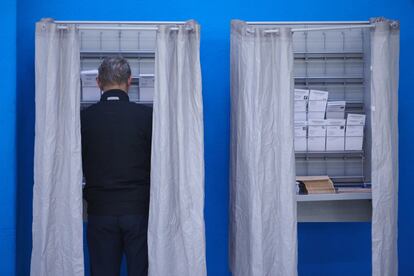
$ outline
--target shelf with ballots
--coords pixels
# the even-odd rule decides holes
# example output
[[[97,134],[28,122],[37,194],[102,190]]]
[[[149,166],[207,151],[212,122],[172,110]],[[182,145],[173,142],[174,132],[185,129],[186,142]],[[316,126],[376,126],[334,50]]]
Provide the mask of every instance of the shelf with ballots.
[[[314,151],[320,152],[323,151],[362,151],[363,146],[365,119],[365,115],[361,114],[348,114],[347,119],[311,119],[307,121],[296,121],[294,126],[295,142],[295,151],[299,152]]]
[[[295,121],[304,121],[312,119],[324,119],[328,101],[328,92],[326,91],[315,90],[299,89],[295,89],[295,98],[294,117]],[[342,103],[343,107],[341,111],[330,114],[336,118],[340,117],[341,115],[344,116],[345,108],[345,101],[341,101],[338,103]]]
[[[345,120],[345,111],[346,101],[328,101],[329,92],[317,90],[299,89],[295,89],[294,95],[295,143],[295,151],[306,152],[319,151],[362,151],[363,136],[365,121],[365,115],[357,114],[348,114],[347,120]]]
[[[312,119],[324,119],[326,114],[326,119],[345,119],[345,111],[346,101],[328,101],[328,92],[326,91],[313,90],[299,89],[295,89],[295,94],[294,117],[295,121],[306,121]]]

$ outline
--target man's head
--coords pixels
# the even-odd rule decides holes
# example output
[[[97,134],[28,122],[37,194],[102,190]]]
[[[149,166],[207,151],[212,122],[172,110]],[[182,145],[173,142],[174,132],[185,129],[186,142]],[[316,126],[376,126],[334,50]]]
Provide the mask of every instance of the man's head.
[[[131,71],[130,66],[128,62],[125,58],[119,56],[117,57],[109,57],[105,58],[99,67],[98,71],[97,84],[101,90],[105,92],[105,91],[113,89],[120,89],[127,92],[131,84]]]

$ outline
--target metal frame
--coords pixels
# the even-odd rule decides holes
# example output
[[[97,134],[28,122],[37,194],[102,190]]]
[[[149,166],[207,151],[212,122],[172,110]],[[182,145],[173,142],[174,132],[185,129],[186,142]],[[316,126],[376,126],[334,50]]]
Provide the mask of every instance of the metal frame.
[[[345,26],[329,27],[311,28],[302,28],[292,29],[292,32],[299,32],[318,31],[326,31],[333,30],[352,29],[373,28],[375,27],[375,25],[370,24],[368,25],[359,25]],[[268,31],[264,31],[267,32],[271,32],[275,30],[270,30]]]
[[[371,22],[369,21],[247,21],[246,23],[249,25],[355,25],[368,24]]]
[[[76,28],[80,30],[135,30],[146,31],[144,30],[153,31],[157,31],[158,29],[158,27],[136,27],[122,26],[116,27],[118,26],[104,26],[100,27],[92,26],[77,26]],[[66,25],[58,25],[57,29],[63,30],[68,29],[68,26]],[[178,29],[179,28],[173,27],[174,28]]]
[[[158,29],[157,25],[184,25],[188,22],[184,21],[53,21],[53,23],[58,24],[58,29],[63,30],[67,29],[69,24],[81,25],[76,27],[80,30],[125,30],[148,31],[157,31]],[[90,25],[117,25],[135,25],[137,26],[87,26]],[[177,30],[180,28],[171,26],[171,30]],[[191,30],[193,29],[190,25],[187,30]]]
[[[300,195],[296,195],[297,200],[298,202],[311,201],[324,201],[351,200],[363,200],[372,199],[372,195],[370,191],[369,192],[351,193],[346,193],[324,194],[320,194]]]
[[[305,28],[292,28],[291,31],[294,32],[299,32],[320,31],[338,30],[345,29],[351,29],[372,28],[376,27],[368,21],[337,21],[339,22],[331,21],[324,22],[322,21],[314,21],[294,22],[290,22],[245,22],[249,25],[261,25],[265,26],[276,25],[336,25],[332,27],[327,27]],[[279,29],[270,29],[263,31],[266,33],[279,33]]]
[[[106,27],[104,26],[100,27],[92,26],[77,26],[76,28],[80,30],[120,30],[118,31],[124,30],[143,31],[156,31],[160,28],[156,27],[137,27],[121,26],[117,27],[117,26]],[[62,30],[64,30],[68,29],[68,25],[58,25],[57,29]],[[172,27],[169,29],[174,30],[179,30],[179,28],[177,27]],[[194,29],[190,26],[186,29],[188,30],[192,30]]]
[[[305,68],[303,74],[294,76],[296,86],[307,88],[317,85],[324,86],[334,83],[342,83],[337,87],[345,87],[352,84],[357,84],[364,89],[365,75],[346,75],[325,75],[327,70],[326,66],[330,56],[346,65],[348,57],[352,57],[354,62],[365,63],[364,51],[351,52],[347,52],[345,48],[337,52],[326,52],[323,50],[319,53],[308,52],[307,45],[303,51],[294,53],[295,62],[305,62]],[[341,175],[329,175],[334,180],[335,185],[344,186],[359,184],[366,185],[364,168],[365,162],[365,155],[364,150],[358,151],[348,151],[328,151],[316,152],[312,151],[300,152],[295,152],[296,162],[298,164],[306,171],[315,166],[315,162],[321,162],[321,170],[325,170],[328,175],[328,168],[327,163],[330,160],[341,160],[353,162],[353,160],[358,163],[358,167],[362,171]],[[259,25],[265,33],[277,33],[281,25],[289,26],[293,27],[291,32],[304,32],[305,40],[307,39],[307,31],[317,31],[321,32],[328,31],[334,31],[341,32],[341,30],[360,29],[362,33],[362,30],[374,27],[369,21],[347,21],[343,22],[249,22],[246,24],[255,25]],[[344,94],[344,98],[347,102],[347,109],[345,113],[353,112],[360,113],[364,111],[363,107],[365,103],[358,101],[350,101]],[[310,61],[315,62],[319,62],[325,64],[322,75],[308,75],[308,68]],[[345,36],[343,42],[345,44]]]
[[[54,21],[54,23],[59,24],[90,24],[94,25],[105,24],[113,24],[142,25],[183,25],[187,23],[187,21]]]
[[[147,50],[142,50],[137,48],[137,50],[117,50],[102,50],[102,33],[109,31],[118,31],[119,35],[116,39],[121,40],[121,31],[125,30],[128,31],[145,31],[156,32],[159,26],[167,26],[171,30],[178,30],[180,26],[184,26],[188,23],[185,21],[52,21],[51,23],[57,24],[57,29],[67,29],[71,25],[75,25],[75,27],[81,31],[90,30],[94,33],[100,33],[98,47],[86,50],[82,49],[80,53],[81,61],[99,59],[106,55],[120,53],[127,58],[132,59],[154,59],[155,55],[155,51],[153,49]],[[140,78],[154,78],[154,74],[147,74],[141,73],[133,78],[135,86],[140,86]],[[138,101],[143,104],[151,104],[152,102],[140,99],[140,89],[138,89]],[[89,101],[81,100],[82,107],[88,106],[95,101]],[[192,26],[188,26],[187,30],[192,30]],[[86,34],[87,38],[87,32],[81,32],[81,34]]]

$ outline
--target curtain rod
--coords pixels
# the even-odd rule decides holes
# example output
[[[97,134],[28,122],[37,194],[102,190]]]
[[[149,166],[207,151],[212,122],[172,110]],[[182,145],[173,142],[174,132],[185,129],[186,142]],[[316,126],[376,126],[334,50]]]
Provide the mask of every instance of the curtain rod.
[[[370,21],[247,21],[246,24],[249,25],[328,25],[355,25],[370,24]]]
[[[114,26],[99,26],[101,27],[95,26],[77,26],[76,28],[79,30],[117,30],[119,31],[124,30],[143,31],[156,31],[160,28],[156,27],[147,27],[141,26],[143,27],[118,26],[120,27]],[[63,25],[59,25],[56,27],[60,30],[67,30],[69,26]],[[177,27],[171,27],[170,30],[179,30],[179,28]],[[189,30],[193,30],[194,29],[190,26],[189,26],[185,29]]]
[[[295,28],[290,30],[293,32],[299,32],[318,31],[322,31],[327,30],[325,31],[334,30],[353,29],[372,28],[376,26],[372,24],[367,24],[365,25],[359,25],[339,26],[327,27],[307,28]],[[278,33],[279,31],[279,29],[270,29],[263,32],[268,33]]]
[[[300,28],[292,29],[292,32],[316,31],[327,30],[333,30],[352,29],[358,29],[369,28],[373,28],[376,26],[372,24],[368,24],[366,25],[357,25],[345,26],[329,27],[311,28]]]
[[[54,23],[59,24],[123,24],[144,25],[166,25],[170,24],[177,25],[183,25],[187,23],[186,21],[53,21]]]

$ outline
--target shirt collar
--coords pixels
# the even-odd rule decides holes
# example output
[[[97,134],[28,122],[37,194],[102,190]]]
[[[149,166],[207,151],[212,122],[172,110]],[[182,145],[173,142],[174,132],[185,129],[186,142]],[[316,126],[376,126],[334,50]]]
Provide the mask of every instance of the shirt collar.
[[[101,100],[99,101],[129,101],[129,97],[127,93],[125,91],[118,89],[112,89],[105,91],[101,96]]]

